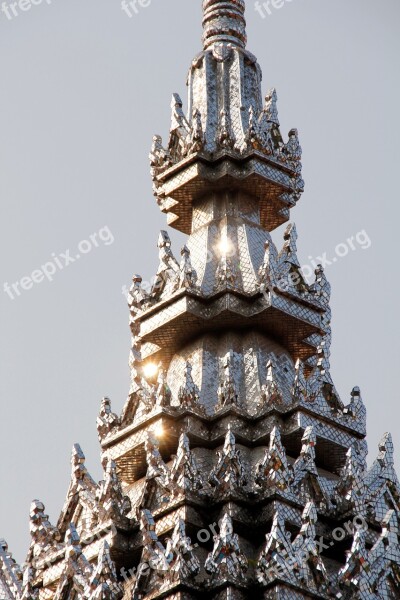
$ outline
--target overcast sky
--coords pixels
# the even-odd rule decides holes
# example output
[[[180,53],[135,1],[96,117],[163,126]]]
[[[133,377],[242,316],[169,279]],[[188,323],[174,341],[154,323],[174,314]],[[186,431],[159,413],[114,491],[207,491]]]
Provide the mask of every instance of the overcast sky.
[[[131,18],[122,11],[119,0],[39,0],[29,11],[13,13],[7,3],[0,15],[1,94],[0,105],[1,292],[0,377],[2,451],[0,465],[0,536],[5,537],[19,562],[24,560],[29,543],[28,514],[31,499],[41,498],[56,523],[69,484],[71,444],[79,441],[86,455],[88,468],[97,480],[101,477],[95,421],[102,395],[112,397],[114,410],[121,411],[129,386],[128,358],[130,342],[127,305],[121,290],[137,271],[147,280],[157,271],[157,236],[166,223],[152,195],[148,156],[153,133],[168,134],[172,91],[185,96],[186,73],[192,58],[201,48],[201,0],[147,0]],[[299,231],[299,257],[305,265],[318,256],[336,257],[335,247],[361,232],[353,249],[326,268],[333,287],[333,324],[332,375],[345,403],[353,386],[360,385],[368,411],[370,462],[377,454],[377,443],[385,431],[392,430],[400,466],[399,394],[398,389],[399,336],[398,301],[400,290],[396,239],[398,234],[399,108],[400,3],[396,0],[285,0],[280,7],[256,12],[254,2],[247,2],[249,49],[256,54],[263,70],[263,88],[277,87],[282,132],[298,127],[303,148],[306,191],[292,215]],[[50,278],[30,284],[20,281],[49,261],[60,264]],[[177,256],[183,237],[171,231]],[[80,259],[64,266],[68,251],[75,257],[79,247]]]

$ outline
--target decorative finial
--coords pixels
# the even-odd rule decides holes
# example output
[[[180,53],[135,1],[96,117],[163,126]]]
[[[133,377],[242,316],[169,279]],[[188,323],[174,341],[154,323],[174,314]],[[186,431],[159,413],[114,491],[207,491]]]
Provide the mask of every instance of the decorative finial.
[[[217,42],[228,42],[244,48],[247,40],[246,31],[246,22],[244,16],[245,8],[245,4],[244,0],[203,0],[203,44],[205,49]]]

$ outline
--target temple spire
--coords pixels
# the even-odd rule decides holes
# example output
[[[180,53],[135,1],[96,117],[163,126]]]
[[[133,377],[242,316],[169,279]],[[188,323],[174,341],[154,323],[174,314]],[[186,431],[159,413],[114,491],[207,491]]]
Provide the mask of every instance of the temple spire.
[[[246,22],[244,16],[245,8],[245,4],[244,0],[203,0],[203,43],[204,49],[217,42],[229,42],[234,44],[243,48],[246,46],[247,37],[246,32]]]

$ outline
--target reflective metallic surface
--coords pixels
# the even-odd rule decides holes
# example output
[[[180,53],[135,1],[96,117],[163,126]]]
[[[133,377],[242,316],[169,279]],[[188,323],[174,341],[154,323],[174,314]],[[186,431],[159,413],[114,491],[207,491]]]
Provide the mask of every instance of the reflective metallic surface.
[[[13,560],[4,541],[0,542],[0,593],[2,598],[52,600],[173,599],[337,599],[386,600],[400,598],[400,554],[399,537],[400,485],[393,465],[393,445],[390,433],[383,436],[375,464],[367,471],[366,412],[359,387],[354,387],[348,400],[340,398],[330,374],[331,319],[330,285],[321,266],[317,267],[313,283],[306,282],[297,257],[297,232],[294,224],[288,224],[281,245],[275,246],[270,232],[289,219],[289,212],[304,191],[298,130],[292,129],[285,139],[280,130],[276,89],[269,90],[263,102],[260,68],[255,57],[247,51],[243,0],[204,0],[203,50],[192,62],[188,78],[189,98],[186,115],[179,94],[173,94],[170,136],[166,144],[155,135],[150,157],[155,196],[170,225],[189,236],[178,257],[165,230],[158,237],[159,265],[152,286],[144,289],[141,276],[135,274],[129,296],[131,341],[131,388],[121,416],[114,414],[109,398],[103,398],[96,424],[102,452],[103,480],[97,484],[88,473],[80,445],[73,446],[71,482],[57,526],[52,525],[40,500],[33,501],[30,513],[31,543],[23,573]]]

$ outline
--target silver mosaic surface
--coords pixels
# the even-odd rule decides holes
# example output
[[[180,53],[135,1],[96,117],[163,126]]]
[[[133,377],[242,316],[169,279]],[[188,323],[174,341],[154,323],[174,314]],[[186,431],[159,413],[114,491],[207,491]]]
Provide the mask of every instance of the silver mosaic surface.
[[[11,553],[9,552],[7,543],[4,539],[0,539],[0,591],[1,597],[5,600],[13,600],[20,597],[22,585],[22,573],[20,567],[13,558]]]
[[[66,500],[56,525],[52,525],[41,500],[32,502],[29,523],[31,542],[23,569],[14,562],[5,542],[0,541],[0,596],[9,600],[133,600],[210,598],[214,600],[295,600],[299,599],[386,600],[400,599],[400,485],[394,467],[392,437],[387,433],[380,442],[376,462],[367,470],[366,411],[359,387],[354,387],[347,402],[340,398],[330,373],[331,324],[330,285],[321,266],[317,266],[313,283],[306,282],[297,255],[297,226],[288,224],[280,248],[273,243],[270,232],[287,221],[304,188],[298,131],[292,128],[286,141],[281,134],[276,90],[271,88],[263,101],[260,66],[246,47],[245,0],[203,0],[203,50],[191,63],[188,80],[188,112],[178,94],[172,95],[170,135],[166,145],[155,135],[150,158],[154,194],[169,224],[190,236],[178,255],[166,230],[158,236],[159,265],[151,285],[144,286],[140,274],[134,275],[128,298],[132,339],[129,361],[132,382],[121,416],[113,413],[110,398],[102,398],[97,424],[104,478],[96,484],[86,468],[84,453],[78,444],[73,445],[71,477]]]
[[[244,2],[232,1],[204,3],[204,49],[192,62],[188,78],[188,110],[185,116],[182,101],[178,94],[173,94],[171,124],[168,143],[164,148],[160,136],[154,136],[150,157],[155,193],[163,210],[168,213],[169,223],[189,234],[192,217],[187,205],[200,196],[210,181],[220,178],[252,179],[252,189],[261,197],[263,188],[270,197],[269,215],[265,220],[275,227],[286,220],[288,215],[278,214],[285,204],[291,206],[297,202],[305,186],[301,176],[301,149],[296,128],[291,130],[286,143],[281,135],[277,107],[277,92],[270,88],[263,103],[261,84],[262,74],[256,59],[245,47]],[[264,187],[263,178],[270,184]],[[211,161],[211,168],[205,167]]]

